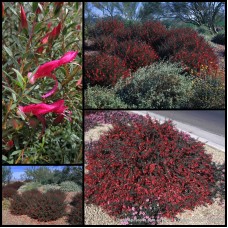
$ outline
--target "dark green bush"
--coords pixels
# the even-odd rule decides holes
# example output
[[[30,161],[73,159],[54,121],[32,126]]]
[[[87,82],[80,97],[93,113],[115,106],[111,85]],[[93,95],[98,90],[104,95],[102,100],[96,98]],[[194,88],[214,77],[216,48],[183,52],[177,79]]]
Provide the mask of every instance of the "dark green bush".
[[[196,78],[192,81],[192,90],[193,92],[190,97],[189,104],[190,107],[201,109],[205,109],[209,108],[216,109],[224,109],[225,107],[225,86],[221,79],[217,78],[213,78],[209,76],[204,79]]]
[[[117,96],[116,95],[114,89],[109,89],[104,87],[98,86],[90,87],[89,85],[88,87],[85,91],[85,108],[99,109],[110,108],[127,108],[128,106]]]
[[[182,108],[187,107],[188,103],[188,97],[190,93],[191,89],[191,84],[189,79],[183,75],[181,75],[181,68],[177,64],[173,64],[166,62],[159,62],[161,63],[151,65],[151,66],[140,69],[133,74],[133,78],[126,86],[126,82],[123,81],[116,85],[116,90],[118,95],[124,103],[125,102],[129,107],[144,108],[168,109],[173,108]]]
[[[211,41],[217,44],[224,45],[225,45],[225,40],[226,38],[224,33],[220,33],[216,35],[212,38],[212,40]]]

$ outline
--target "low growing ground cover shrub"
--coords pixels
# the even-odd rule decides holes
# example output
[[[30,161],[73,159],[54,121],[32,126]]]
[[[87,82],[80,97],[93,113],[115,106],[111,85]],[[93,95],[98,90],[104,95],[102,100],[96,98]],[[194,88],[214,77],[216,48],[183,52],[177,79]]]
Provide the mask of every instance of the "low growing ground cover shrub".
[[[188,97],[191,92],[191,84],[189,79],[185,75],[181,75],[182,68],[176,64],[172,64],[167,62],[159,62],[148,67],[142,68],[138,70],[132,75],[132,79],[129,83],[125,81],[121,81],[115,86],[116,93],[120,99],[130,107],[141,108],[154,108],[158,109],[169,108],[184,108],[188,106]]]
[[[159,216],[163,216],[173,218],[179,213],[187,209],[192,209],[197,206],[212,202],[211,195],[212,187],[215,182],[214,177],[214,170],[211,161],[211,156],[205,153],[204,144],[195,140],[188,135],[177,130],[170,121],[161,124],[148,116],[139,116],[137,119],[129,120],[128,123],[114,123],[112,129],[102,135],[98,141],[89,147],[91,151],[86,151],[88,163],[87,167],[88,172],[85,176],[85,196],[86,202],[101,206],[111,215],[124,218],[124,214],[129,212],[129,209],[135,208],[140,209],[140,205],[147,205],[145,209],[150,209],[147,202],[156,202],[159,209]],[[147,216],[155,216],[155,214]]]
[[[8,210],[10,207],[10,200],[5,198],[5,199],[2,200],[2,210]]]
[[[70,225],[82,225],[83,223],[83,206],[82,193],[77,193],[79,194],[75,195],[71,203],[71,204],[73,207],[73,208],[71,212],[68,217],[68,221]]]
[[[60,190],[66,192],[81,192],[82,190],[81,186],[77,185],[75,182],[71,181],[65,181],[61,183],[60,186]]]
[[[42,185],[43,191],[46,192],[50,190],[59,190],[60,188],[60,186],[56,184],[48,184],[46,185]]]

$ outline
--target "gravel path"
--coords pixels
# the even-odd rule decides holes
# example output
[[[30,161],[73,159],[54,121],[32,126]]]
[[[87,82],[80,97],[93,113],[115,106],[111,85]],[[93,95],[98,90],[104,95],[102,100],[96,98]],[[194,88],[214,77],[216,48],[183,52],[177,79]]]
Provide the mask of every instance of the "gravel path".
[[[160,225],[225,225],[225,206],[217,202],[217,201],[210,205],[202,206],[198,207],[191,211],[188,210],[178,215],[177,217],[180,221],[172,221],[168,219],[164,219]],[[89,205],[85,204],[85,225],[120,225],[121,221],[117,219],[110,217],[102,208],[95,205]],[[100,136],[103,132],[107,131],[113,126],[110,124],[103,124],[101,125],[89,130],[85,135],[85,142],[94,141],[98,140]],[[209,146],[205,145],[206,153],[211,154],[212,156],[212,160],[217,163],[223,163],[225,160],[225,153]],[[84,171],[87,173],[87,170]]]

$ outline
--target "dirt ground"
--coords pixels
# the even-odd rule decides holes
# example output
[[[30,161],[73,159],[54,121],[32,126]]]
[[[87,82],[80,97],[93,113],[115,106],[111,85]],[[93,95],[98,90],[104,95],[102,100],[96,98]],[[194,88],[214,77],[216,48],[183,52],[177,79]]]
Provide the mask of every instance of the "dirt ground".
[[[164,219],[160,225],[225,225],[225,205],[215,201],[213,204],[205,206],[196,207],[193,211],[187,210],[177,216],[178,221],[173,221],[169,219]],[[101,208],[95,205],[89,205],[85,204],[85,225],[121,225],[121,221],[110,216]],[[100,135],[104,132],[109,130],[113,126],[110,124],[103,124],[101,125],[89,130],[85,135],[85,142],[95,141],[99,139]],[[205,145],[206,153],[211,154],[212,156],[212,160],[217,163],[221,163],[225,161],[225,153],[209,146]],[[89,171],[85,170],[85,172],[86,173]]]

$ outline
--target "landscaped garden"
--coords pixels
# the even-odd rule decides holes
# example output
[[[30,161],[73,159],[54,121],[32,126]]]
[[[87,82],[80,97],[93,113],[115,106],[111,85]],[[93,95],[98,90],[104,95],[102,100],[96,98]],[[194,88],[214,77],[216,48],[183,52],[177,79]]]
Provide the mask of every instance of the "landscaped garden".
[[[96,18],[95,22],[86,24],[85,37],[85,73],[84,77],[85,89],[85,108],[92,109],[121,108],[182,109],[223,109],[225,105],[225,37],[224,32],[216,35],[211,34],[207,28],[201,27],[189,27],[187,23],[179,27],[175,27],[176,23],[175,19],[168,27],[163,21],[148,20],[144,21],[140,20],[128,20],[120,16],[113,16]]]
[[[192,138],[187,134],[177,130],[170,120],[162,124],[148,115],[144,116],[125,111],[85,111],[85,161],[86,165],[85,176],[85,224],[90,225],[160,225],[164,224],[173,225],[203,225],[221,225],[225,223],[225,154],[215,150]]]
[[[25,176],[23,181],[11,181],[4,177],[10,177],[12,168],[4,166],[3,169],[2,203],[2,224],[5,225],[83,225],[83,216],[82,171],[82,167],[65,167],[61,169],[56,168],[52,169],[46,167],[35,167],[27,168],[24,173]]]
[[[82,44],[82,3],[78,2],[2,2],[2,101],[2,161],[6,164],[70,164],[82,163]]]

